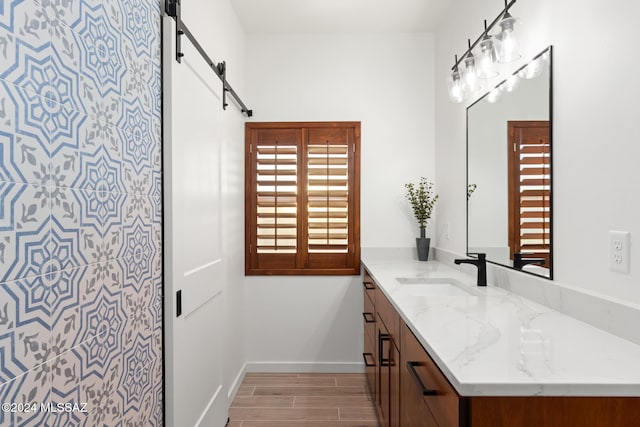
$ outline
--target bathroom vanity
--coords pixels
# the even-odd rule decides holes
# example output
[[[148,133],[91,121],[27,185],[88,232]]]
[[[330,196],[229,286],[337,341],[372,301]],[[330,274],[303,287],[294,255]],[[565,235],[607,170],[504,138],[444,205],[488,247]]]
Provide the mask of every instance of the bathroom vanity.
[[[476,287],[474,278],[439,262],[397,261],[363,258],[363,284],[364,358],[369,386],[382,426],[493,426],[638,426],[640,416],[640,346],[498,287]]]

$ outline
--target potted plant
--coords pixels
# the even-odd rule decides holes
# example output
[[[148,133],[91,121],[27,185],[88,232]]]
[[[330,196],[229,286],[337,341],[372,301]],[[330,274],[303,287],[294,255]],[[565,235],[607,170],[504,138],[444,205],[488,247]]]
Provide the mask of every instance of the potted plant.
[[[416,242],[418,255],[418,259],[422,261],[427,261],[429,252],[430,238],[426,238],[425,234],[428,221],[431,217],[433,209],[438,197],[433,190],[433,183],[428,181],[422,176],[417,184],[411,183],[404,184],[407,192],[406,196],[411,205],[415,217],[418,222],[420,231],[420,237],[416,238]]]

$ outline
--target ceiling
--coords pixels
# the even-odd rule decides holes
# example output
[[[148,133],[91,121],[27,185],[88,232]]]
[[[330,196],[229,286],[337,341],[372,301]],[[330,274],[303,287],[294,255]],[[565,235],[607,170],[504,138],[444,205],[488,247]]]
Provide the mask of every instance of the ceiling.
[[[430,32],[434,31],[448,8],[456,0],[230,0],[244,28],[247,33],[367,33]]]

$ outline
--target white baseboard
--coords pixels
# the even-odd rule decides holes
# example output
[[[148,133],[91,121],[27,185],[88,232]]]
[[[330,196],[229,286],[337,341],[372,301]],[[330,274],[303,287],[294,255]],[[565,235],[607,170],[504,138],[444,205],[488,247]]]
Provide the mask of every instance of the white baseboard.
[[[231,403],[235,397],[246,372],[247,372],[247,365],[245,362],[237,374],[234,380],[228,390],[227,397],[228,395],[228,401]]]
[[[222,416],[222,405],[224,405],[224,402],[220,402],[218,398],[222,390],[222,386],[219,386],[201,414],[199,418],[194,425],[194,427],[200,427],[211,426],[219,423],[228,417],[226,415]]]
[[[245,363],[245,372],[259,372],[282,373],[364,373],[364,364],[360,362],[259,362],[255,361]]]

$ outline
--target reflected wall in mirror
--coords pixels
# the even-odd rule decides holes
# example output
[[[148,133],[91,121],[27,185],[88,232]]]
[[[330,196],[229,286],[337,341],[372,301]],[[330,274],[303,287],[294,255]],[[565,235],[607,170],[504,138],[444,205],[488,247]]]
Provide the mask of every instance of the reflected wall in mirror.
[[[552,279],[553,250],[552,246],[551,131],[552,127],[551,112],[552,93],[551,68],[551,46],[490,92],[467,108],[467,179],[468,189],[476,188],[467,197],[467,249],[468,253],[481,252],[486,253],[488,261]]]

